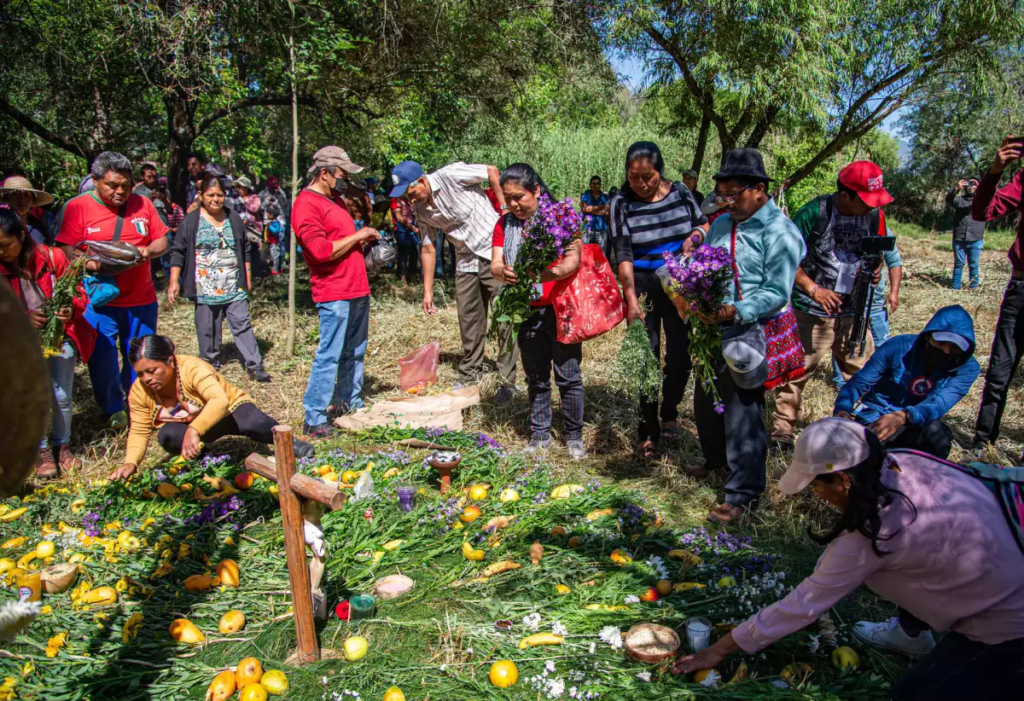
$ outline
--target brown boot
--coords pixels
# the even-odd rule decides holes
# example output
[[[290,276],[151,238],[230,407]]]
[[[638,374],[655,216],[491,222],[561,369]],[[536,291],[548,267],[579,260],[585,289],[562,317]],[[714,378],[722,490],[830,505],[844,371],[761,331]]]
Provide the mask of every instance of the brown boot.
[[[58,477],[58,469],[51,452],[49,448],[40,449],[35,468],[36,477],[40,479],[52,479]]]
[[[82,468],[82,463],[80,459],[75,456],[68,445],[63,445],[53,449],[55,459],[62,473],[66,474],[72,471],[76,471]]]
[[[707,520],[713,523],[720,525],[725,526],[738,521],[746,512],[745,508],[725,503],[707,514]]]

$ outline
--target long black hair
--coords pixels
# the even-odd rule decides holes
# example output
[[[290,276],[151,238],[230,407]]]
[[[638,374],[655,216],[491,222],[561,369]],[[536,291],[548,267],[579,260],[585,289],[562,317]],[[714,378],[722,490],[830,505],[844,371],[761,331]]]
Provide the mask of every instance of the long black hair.
[[[881,443],[872,431],[865,432],[870,454],[863,462],[841,473],[850,478],[847,507],[836,520],[831,529],[827,533],[817,534],[809,529],[809,536],[816,542],[826,545],[845,532],[858,532],[869,539],[876,556],[881,557],[887,554],[879,549],[878,542],[890,540],[896,533],[881,535],[881,510],[892,504],[898,496],[911,507],[916,519],[916,507],[903,493],[883,485],[881,479],[886,453]],[[816,476],[814,480],[829,484],[840,480],[839,473],[828,473]]]
[[[526,163],[516,163],[507,167],[500,175],[500,184],[503,186],[509,182],[517,184],[525,190],[532,192],[540,188],[540,195],[546,194],[553,199],[555,199],[542,179],[532,166]]]
[[[28,264],[35,252],[36,242],[31,236],[18,215],[12,209],[0,208],[0,231],[9,236],[18,239],[21,245],[21,251],[18,256],[17,263],[20,270],[24,271],[28,269]]]
[[[165,336],[153,334],[136,338],[131,341],[129,349],[129,360],[132,365],[142,359],[153,360],[169,364],[175,355],[175,346],[172,340]]]
[[[620,191],[630,196],[635,195],[629,183],[628,176],[630,165],[637,160],[650,160],[653,167],[660,175],[664,176],[665,161],[659,147],[654,142],[646,141],[639,141],[634,143],[628,148],[625,161],[624,176],[624,181]]]

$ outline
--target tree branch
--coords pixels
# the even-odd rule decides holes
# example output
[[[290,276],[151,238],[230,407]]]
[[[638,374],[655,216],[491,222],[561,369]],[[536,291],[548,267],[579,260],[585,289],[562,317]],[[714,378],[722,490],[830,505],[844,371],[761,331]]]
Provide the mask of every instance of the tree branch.
[[[745,144],[745,148],[759,148],[761,142],[767,133],[781,109],[781,107],[773,105],[769,105],[765,112],[755,125]]]
[[[0,95],[0,112],[6,114],[26,130],[48,143],[91,162],[98,152],[78,144],[55,133],[19,110],[8,102],[5,96]]]
[[[291,95],[272,95],[251,97],[239,100],[227,106],[215,110],[202,118],[197,125],[196,132],[197,137],[205,132],[214,122],[235,112],[257,106],[291,106]],[[315,105],[316,101],[311,97],[300,97],[297,102],[305,106]]]

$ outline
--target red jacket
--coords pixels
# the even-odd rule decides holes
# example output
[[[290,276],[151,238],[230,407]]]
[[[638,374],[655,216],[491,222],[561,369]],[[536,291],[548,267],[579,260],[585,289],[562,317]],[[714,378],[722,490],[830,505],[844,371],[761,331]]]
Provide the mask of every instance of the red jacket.
[[[48,298],[52,297],[54,283],[70,266],[68,259],[62,250],[36,244],[34,254],[28,262],[28,271],[44,295]],[[97,332],[84,317],[88,299],[83,286],[79,284],[77,293],[73,301],[71,320],[65,325],[65,330],[80,359],[84,362],[88,361],[95,347]],[[19,300],[24,301],[21,289],[21,278],[11,274],[6,265],[0,264],[0,268],[7,279]]]
[[[1017,235],[1008,252],[1008,257],[1014,270],[1024,270],[1024,197],[1024,171],[1018,171],[1007,185],[997,190],[1002,174],[986,173],[980,182],[974,197],[972,212],[973,219],[980,222],[994,220],[1015,212],[1021,212],[1022,216],[1017,220]]]

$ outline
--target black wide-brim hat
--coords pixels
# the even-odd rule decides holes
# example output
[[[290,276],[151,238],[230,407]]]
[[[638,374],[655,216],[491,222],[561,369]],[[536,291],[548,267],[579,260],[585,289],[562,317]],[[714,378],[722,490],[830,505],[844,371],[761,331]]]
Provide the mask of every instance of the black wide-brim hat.
[[[739,148],[730,150],[726,153],[720,170],[713,177],[715,181],[732,179],[737,177],[752,178],[771,182],[765,171],[762,155],[757,148]]]

